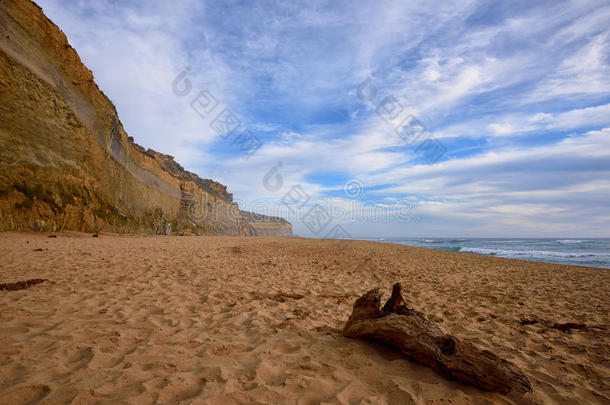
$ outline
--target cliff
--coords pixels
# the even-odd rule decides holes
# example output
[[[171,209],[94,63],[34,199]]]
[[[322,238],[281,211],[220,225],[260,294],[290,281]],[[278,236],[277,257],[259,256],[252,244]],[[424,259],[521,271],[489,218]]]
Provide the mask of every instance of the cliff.
[[[185,170],[170,156],[137,145],[124,131],[115,107],[95,83],[92,72],[86,68],[59,28],[46,17],[38,6],[28,0],[2,0],[0,7],[0,230],[57,230],[68,229],[84,231],[106,230],[116,232],[183,233],[206,233],[236,235],[291,235],[291,224],[283,219],[254,215],[239,210],[225,186]]]

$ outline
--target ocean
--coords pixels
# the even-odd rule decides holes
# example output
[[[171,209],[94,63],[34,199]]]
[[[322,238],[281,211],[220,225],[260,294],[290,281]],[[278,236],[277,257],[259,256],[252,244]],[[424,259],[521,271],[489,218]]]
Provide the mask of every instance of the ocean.
[[[470,238],[365,238],[368,240],[422,247],[450,251],[471,253],[508,258],[536,261],[605,268],[610,268],[610,239],[606,238],[568,239],[548,238],[542,239],[520,238],[500,238],[494,239]]]

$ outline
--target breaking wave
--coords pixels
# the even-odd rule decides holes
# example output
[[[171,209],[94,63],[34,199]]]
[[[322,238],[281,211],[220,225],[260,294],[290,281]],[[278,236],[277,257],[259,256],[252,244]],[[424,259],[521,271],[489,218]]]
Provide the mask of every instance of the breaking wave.
[[[488,255],[512,258],[522,257],[543,258],[577,258],[610,256],[606,253],[582,252],[559,252],[535,250],[517,250],[495,249],[461,247],[460,252],[474,253]]]

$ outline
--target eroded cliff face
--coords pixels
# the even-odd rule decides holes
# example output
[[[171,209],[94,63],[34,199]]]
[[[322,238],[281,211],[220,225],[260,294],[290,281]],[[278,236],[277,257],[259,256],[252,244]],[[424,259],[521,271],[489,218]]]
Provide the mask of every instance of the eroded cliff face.
[[[283,219],[250,215],[239,210],[224,185],[186,171],[170,156],[143,148],[133,142],[123,129],[115,107],[94,82],[92,73],[84,66],[60,29],[49,20],[38,6],[28,0],[1,0],[0,8],[0,230],[57,230],[68,229],[84,231],[106,230],[118,232],[183,233],[207,233],[237,235],[291,235],[291,225]]]

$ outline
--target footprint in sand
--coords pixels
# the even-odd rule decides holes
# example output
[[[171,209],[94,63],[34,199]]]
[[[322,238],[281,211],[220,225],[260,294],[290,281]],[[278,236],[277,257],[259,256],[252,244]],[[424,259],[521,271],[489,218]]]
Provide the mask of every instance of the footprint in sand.
[[[19,405],[32,404],[36,403],[49,394],[51,390],[47,385],[30,385],[28,386],[22,386],[10,389],[0,394],[0,398],[3,404]]]

